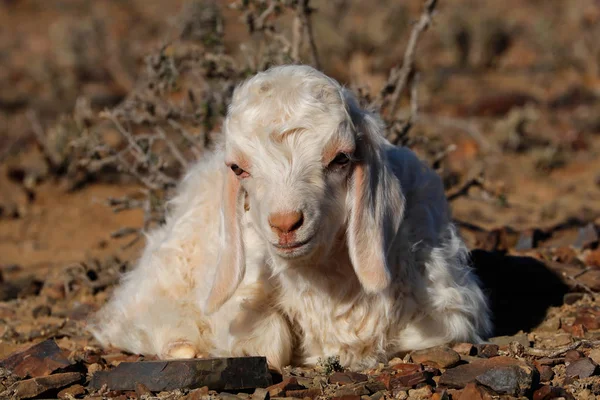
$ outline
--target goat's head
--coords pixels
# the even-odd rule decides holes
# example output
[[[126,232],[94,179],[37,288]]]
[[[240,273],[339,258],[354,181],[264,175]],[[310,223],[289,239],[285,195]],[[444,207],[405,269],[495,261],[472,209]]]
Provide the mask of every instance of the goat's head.
[[[282,66],[257,74],[236,89],[225,123],[227,181],[223,211],[224,228],[227,241],[207,309],[213,311],[228,299],[242,279],[244,267],[244,252],[239,221],[246,200],[252,221],[261,237],[267,244],[273,257],[301,262],[315,254],[327,253],[327,248],[339,237],[345,237],[354,269],[364,289],[372,293],[387,288],[390,280],[386,252],[402,218],[404,200],[398,183],[386,161],[381,123],[376,117],[360,109],[352,95],[334,80],[308,66]]]

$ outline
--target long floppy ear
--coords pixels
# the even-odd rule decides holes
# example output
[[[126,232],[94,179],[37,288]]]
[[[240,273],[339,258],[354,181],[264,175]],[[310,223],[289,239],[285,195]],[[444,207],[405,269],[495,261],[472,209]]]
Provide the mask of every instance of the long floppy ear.
[[[233,294],[243,279],[245,268],[245,258],[243,240],[240,220],[245,197],[239,181],[231,171],[227,168],[225,179],[223,198],[221,209],[221,246],[219,259],[213,284],[205,308],[205,313],[208,315],[218,310]]]
[[[388,263],[388,253],[398,231],[404,213],[404,197],[399,183],[387,159],[384,147],[386,142],[383,136],[383,127],[381,122],[371,115],[356,108],[350,112],[357,134],[357,161],[353,168],[349,193],[349,223],[347,234],[349,253],[354,269],[364,290],[371,293],[380,292],[389,286],[392,278]]]

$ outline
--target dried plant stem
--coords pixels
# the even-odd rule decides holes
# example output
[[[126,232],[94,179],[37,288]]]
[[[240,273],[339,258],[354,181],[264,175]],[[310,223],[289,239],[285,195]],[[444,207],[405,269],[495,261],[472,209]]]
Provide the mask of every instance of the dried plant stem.
[[[316,44],[312,27],[311,15],[313,10],[310,6],[310,0],[301,0],[299,5],[298,16],[300,20],[302,27],[302,31],[305,32],[307,37],[310,48],[312,59],[313,64],[317,69],[321,69],[321,64],[319,59],[318,50]]]
[[[437,4],[437,0],[426,0],[422,13],[419,19],[412,29],[407,46],[404,53],[402,66],[391,71],[384,89],[373,102],[370,106],[380,109],[383,105],[384,99],[387,95],[388,88],[393,88],[390,103],[386,113],[388,122],[393,120],[395,116],[399,102],[400,97],[408,81],[408,79],[414,67],[414,62],[417,45],[422,33],[430,26],[433,13]]]

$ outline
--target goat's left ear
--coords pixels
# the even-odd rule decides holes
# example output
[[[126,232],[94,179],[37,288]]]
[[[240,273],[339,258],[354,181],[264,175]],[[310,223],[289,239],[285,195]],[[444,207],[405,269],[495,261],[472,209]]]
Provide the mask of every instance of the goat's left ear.
[[[359,160],[354,164],[349,191],[349,224],[347,234],[349,253],[354,269],[364,290],[371,293],[380,292],[389,286],[392,276],[388,263],[388,252],[397,234],[404,213],[404,199],[399,182],[394,173],[385,153],[385,140],[383,136],[383,125],[376,117],[360,110],[351,113],[354,125],[358,135],[357,146],[357,156]]]
[[[239,181],[227,167],[224,173],[223,201],[221,209],[221,244],[219,260],[212,288],[209,294],[205,309],[205,313],[209,315],[218,310],[233,294],[243,279],[245,268],[245,251],[243,243],[241,220],[244,205],[245,193]]]

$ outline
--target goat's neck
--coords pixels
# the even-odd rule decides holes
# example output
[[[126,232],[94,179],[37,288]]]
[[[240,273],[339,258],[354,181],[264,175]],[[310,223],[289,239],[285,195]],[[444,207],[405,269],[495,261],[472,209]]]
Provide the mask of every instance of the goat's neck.
[[[299,260],[293,260],[273,259],[274,269],[281,280],[282,287],[299,292],[311,291],[317,288],[317,292],[336,297],[340,296],[347,297],[350,291],[358,293],[361,289],[360,284],[351,264],[345,238],[340,238],[335,241],[330,249],[319,250],[310,258]]]

